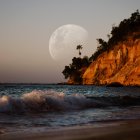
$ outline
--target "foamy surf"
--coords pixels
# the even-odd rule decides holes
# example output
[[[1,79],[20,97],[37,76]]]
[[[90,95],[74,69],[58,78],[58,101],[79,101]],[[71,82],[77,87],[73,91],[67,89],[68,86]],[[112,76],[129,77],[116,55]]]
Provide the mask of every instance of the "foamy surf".
[[[139,96],[135,97],[130,96],[126,96],[106,97],[88,97],[82,94],[71,94],[69,95],[62,92],[58,92],[51,90],[45,90],[47,91],[39,90],[34,90],[34,91],[27,93],[23,94],[22,96],[18,97],[17,98],[4,95],[5,96],[0,97],[0,113],[29,113],[34,112],[38,113],[40,112],[59,111],[68,111],[84,109],[93,108],[105,107],[116,106],[125,106],[136,105],[140,105],[140,98]]]
[[[57,111],[64,111],[71,110],[82,109],[92,107],[96,105],[92,103],[90,99],[87,99],[84,95],[78,94],[67,95],[62,92],[50,91],[33,90],[32,92],[23,94],[21,97],[17,98],[11,97],[6,95],[1,97],[0,100],[0,112],[2,113],[9,112],[7,113],[13,112],[17,113],[32,112],[44,112],[56,110]]]
[[[44,128],[45,130],[50,129],[58,128],[62,127],[79,126],[87,124],[88,125],[94,125],[99,122],[99,123],[111,121],[121,120],[136,119],[140,119],[140,88],[136,87],[122,87],[118,88],[114,87],[104,87],[90,86],[54,85],[41,85],[43,84],[31,85],[14,84],[10,85],[0,85],[0,129],[1,133],[13,132],[22,131],[26,129],[31,129],[29,130]]]

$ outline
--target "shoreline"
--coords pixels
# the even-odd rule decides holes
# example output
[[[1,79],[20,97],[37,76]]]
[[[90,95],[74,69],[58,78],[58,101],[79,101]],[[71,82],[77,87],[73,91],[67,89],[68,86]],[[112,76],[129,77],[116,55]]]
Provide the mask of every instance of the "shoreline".
[[[116,121],[101,123],[96,123],[92,125],[78,126],[64,127],[57,129],[58,128],[52,129],[47,129],[49,130],[44,129],[40,130],[36,130],[30,129],[23,131],[7,133],[0,134],[0,139],[9,140],[25,140],[23,139],[30,140],[44,140],[48,139],[55,140],[90,140],[94,139],[99,140],[122,140],[120,139],[127,140],[129,139],[134,140],[139,140],[140,136],[140,119],[138,120],[132,120]]]

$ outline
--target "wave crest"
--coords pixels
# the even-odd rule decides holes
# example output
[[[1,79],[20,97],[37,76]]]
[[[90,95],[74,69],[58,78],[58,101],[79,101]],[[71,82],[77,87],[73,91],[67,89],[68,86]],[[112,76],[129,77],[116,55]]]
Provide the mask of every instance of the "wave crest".
[[[22,113],[39,112],[58,111],[65,111],[81,109],[92,108],[104,107],[113,106],[125,106],[136,105],[140,105],[140,97],[122,96],[124,97],[119,96],[115,97],[86,97],[85,95],[79,94],[74,94],[68,95],[62,92],[58,92],[51,90],[44,91],[40,90],[34,90],[34,91],[27,93],[24,94],[20,97],[16,98],[8,96],[4,96],[0,97],[0,113]]]
[[[22,96],[18,98],[14,98],[9,96],[2,96],[0,99],[0,112],[35,112],[37,111],[42,112],[57,110],[62,110],[67,111],[65,110],[82,109],[91,106],[91,104],[90,99],[88,99],[83,95],[77,94],[67,95],[62,92],[50,91],[33,90],[32,92],[23,94]]]

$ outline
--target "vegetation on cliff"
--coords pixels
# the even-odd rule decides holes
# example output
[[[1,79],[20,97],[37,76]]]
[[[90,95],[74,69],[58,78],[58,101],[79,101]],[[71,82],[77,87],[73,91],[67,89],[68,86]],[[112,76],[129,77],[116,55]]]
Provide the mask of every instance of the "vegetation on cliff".
[[[81,84],[82,82],[82,75],[87,67],[89,66],[89,61],[88,56],[87,58],[86,56],[82,58],[78,57],[79,58],[74,57],[72,60],[72,62],[69,66],[65,66],[65,68],[62,73],[63,73],[63,74],[65,77],[65,79],[69,79],[67,78],[73,79],[71,80],[75,82],[73,83]]]
[[[81,56],[81,51],[80,50],[82,49],[82,45],[77,45],[76,49],[79,50],[79,56]]]
[[[140,14],[138,10],[136,12],[132,13],[130,18],[122,20],[118,26],[113,26],[112,29],[111,33],[108,36],[108,41],[104,41],[104,40],[100,38],[98,39],[97,40],[99,44],[96,51],[90,58],[86,57],[83,58],[79,57],[78,58],[74,57],[72,60],[72,62],[69,66],[65,66],[65,68],[62,73],[63,73],[66,79],[71,79],[73,82],[73,84],[77,83],[79,84],[83,83],[82,75],[83,75],[86,69],[92,62],[97,60],[98,56],[102,54],[104,52],[109,52],[115,46],[119,43],[124,41],[127,40],[128,36],[132,36],[133,38],[131,39],[135,40],[140,38]],[[80,46],[82,45],[77,45],[79,46],[79,56],[81,56],[80,48],[81,49],[82,49]],[[133,37],[132,35],[133,33]]]
[[[120,22],[119,26],[113,26],[112,29],[111,33],[108,35],[108,39],[109,38],[107,42],[100,38],[98,39],[97,40],[99,44],[99,46],[97,48],[96,52],[89,58],[91,62],[92,61],[96,60],[98,56],[102,53],[106,51],[109,51],[112,47],[116,45],[120,42],[125,41],[129,35],[134,33],[135,32],[140,32],[140,14],[138,10],[137,11],[131,14],[131,17]],[[136,34],[133,38],[134,39],[140,38],[140,34]]]

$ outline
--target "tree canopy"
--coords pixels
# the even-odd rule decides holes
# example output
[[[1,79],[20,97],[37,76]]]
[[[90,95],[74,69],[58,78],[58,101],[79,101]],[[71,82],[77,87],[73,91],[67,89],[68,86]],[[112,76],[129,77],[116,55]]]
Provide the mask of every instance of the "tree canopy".
[[[128,35],[134,33],[134,32],[138,32],[139,33],[134,36],[134,39],[140,38],[140,14],[138,10],[136,12],[132,13],[130,18],[122,20],[118,26],[113,26],[112,29],[111,33],[108,36],[109,38],[107,42],[100,38],[98,39],[97,40],[99,44],[99,46],[98,46],[96,51],[90,58],[91,61],[94,61],[102,52],[107,51],[113,47],[115,45],[121,41],[125,41]]]
[[[72,60],[72,62],[69,66],[65,66],[65,68],[62,73],[63,73],[63,74],[65,77],[65,79],[70,78],[72,78],[73,77],[75,82],[80,83],[82,82],[82,76],[81,78],[82,72],[82,70],[80,70],[84,67],[88,67],[90,62],[89,61],[88,57],[86,56],[82,58],[78,57],[79,58],[74,57]]]
[[[77,45],[76,49],[79,50],[79,56],[81,56],[81,52],[80,49],[81,51],[83,47],[82,46],[82,45]]]

